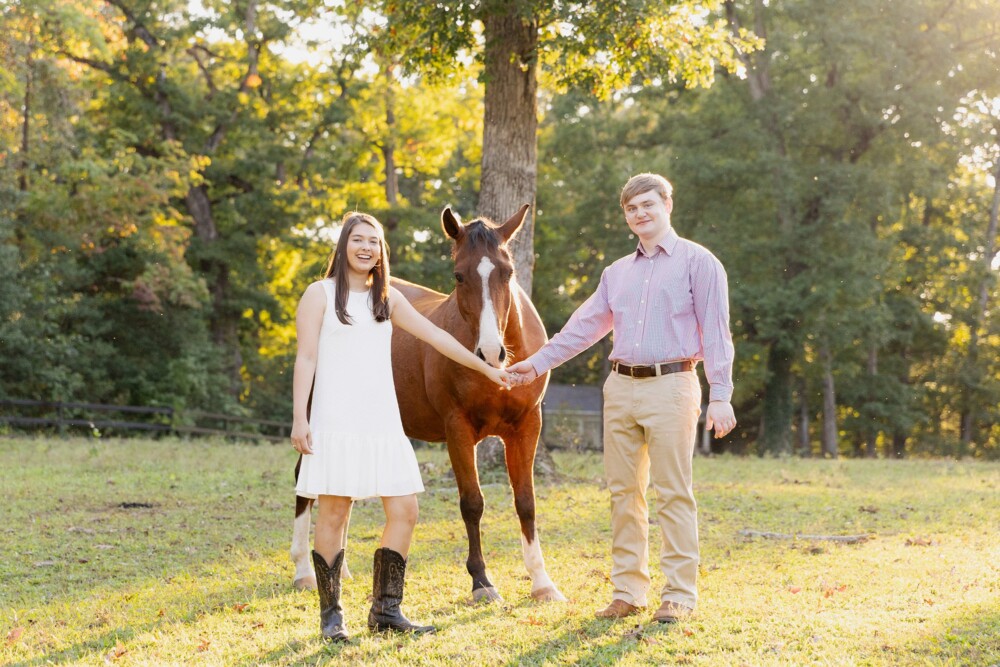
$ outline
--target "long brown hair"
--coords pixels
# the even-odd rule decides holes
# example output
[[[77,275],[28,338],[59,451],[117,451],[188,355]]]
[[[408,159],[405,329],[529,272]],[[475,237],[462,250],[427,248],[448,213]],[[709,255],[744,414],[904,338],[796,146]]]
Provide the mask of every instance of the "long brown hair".
[[[354,211],[347,213],[342,220],[342,228],[337,245],[328,263],[324,278],[333,278],[335,285],[335,311],[339,320],[345,324],[351,324],[351,320],[346,310],[349,290],[348,272],[349,264],[346,256],[348,241],[353,230],[358,224],[368,224],[377,231],[381,251],[379,260],[369,273],[370,290],[369,295],[373,316],[378,323],[389,319],[390,314],[388,302],[390,278],[389,259],[389,250],[382,225],[371,215]]]

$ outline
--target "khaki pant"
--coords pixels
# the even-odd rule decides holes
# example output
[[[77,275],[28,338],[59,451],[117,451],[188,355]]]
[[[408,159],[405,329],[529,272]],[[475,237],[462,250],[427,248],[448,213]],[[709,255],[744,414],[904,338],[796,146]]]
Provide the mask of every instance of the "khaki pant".
[[[661,592],[661,601],[672,601],[694,610],[697,600],[696,580],[699,558],[697,513],[692,484],[692,461],[702,393],[696,371],[689,371],[649,378],[635,379],[612,372],[604,386],[604,465],[611,501],[613,597],[637,606],[646,606],[650,580],[648,565],[648,520],[646,494],[651,477],[656,498],[656,516],[662,535],[659,566],[667,581]]]

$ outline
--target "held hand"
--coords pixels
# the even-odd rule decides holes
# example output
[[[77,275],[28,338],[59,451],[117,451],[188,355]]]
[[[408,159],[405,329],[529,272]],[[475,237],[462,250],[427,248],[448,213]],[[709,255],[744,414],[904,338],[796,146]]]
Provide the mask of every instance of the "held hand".
[[[714,425],[716,438],[721,438],[733,430],[737,423],[731,403],[727,401],[713,401],[709,403],[706,415],[706,429],[711,430]]]
[[[306,455],[311,455],[313,452],[311,438],[311,433],[308,423],[303,421],[294,421],[291,433],[291,442],[294,449],[300,453]]]
[[[509,374],[503,368],[495,368],[491,366],[488,366],[484,373],[487,377],[503,389],[509,390],[511,387]]]
[[[522,386],[533,382],[538,376],[533,366],[527,361],[521,361],[506,368],[510,374],[510,378],[512,386]]]

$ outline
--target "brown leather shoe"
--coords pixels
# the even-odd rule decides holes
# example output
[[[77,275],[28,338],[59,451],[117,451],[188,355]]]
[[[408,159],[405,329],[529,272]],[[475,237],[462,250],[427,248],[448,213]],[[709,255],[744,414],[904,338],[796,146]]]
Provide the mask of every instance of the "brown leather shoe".
[[[653,615],[653,620],[662,623],[674,623],[687,618],[693,613],[692,609],[671,601],[664,601]]]
[[[614,619],[624,618],[639,613],[639,608],[620,599],[615,599],[605,608],[594,613],[597,618]]]

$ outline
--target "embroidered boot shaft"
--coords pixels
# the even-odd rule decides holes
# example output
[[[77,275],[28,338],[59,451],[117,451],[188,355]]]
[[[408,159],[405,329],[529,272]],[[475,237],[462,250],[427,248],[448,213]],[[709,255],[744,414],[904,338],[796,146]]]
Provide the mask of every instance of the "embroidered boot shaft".
[[[339,642],[347,641],[349,636],[343,617],[343,612],[340,601],[341,593],[341,570],[345,556],[345,550],[341,549],[336,556],[332,564],[328,565],[323,557],[313,550],[313,556],[320,602],[321,633],[325,640]]]
[[[422,634],[436,631],[433,626],[421,626],[411,623],[402,613],[400,607],[403,597],[405,579],[406,561],[399,553],[387,548],[381,548],[375,551],[373,574],[373,601],[368,620],[368,626],[371,631],[378,632],[389,630]]]

